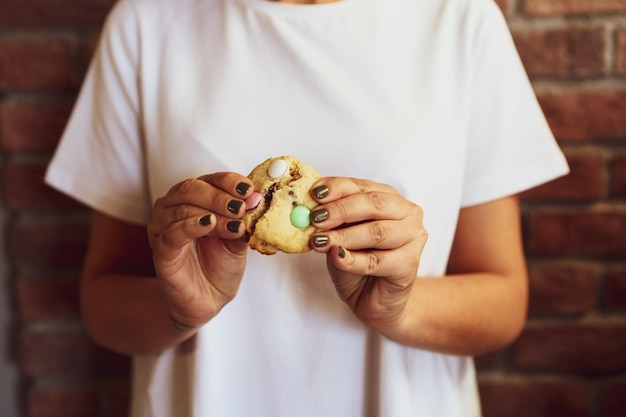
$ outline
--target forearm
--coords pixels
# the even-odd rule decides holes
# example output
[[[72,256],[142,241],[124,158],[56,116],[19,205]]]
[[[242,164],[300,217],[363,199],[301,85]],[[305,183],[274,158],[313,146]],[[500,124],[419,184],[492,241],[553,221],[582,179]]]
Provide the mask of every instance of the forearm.
[[[472,356],[503,347],[513,341],[519,334],[524,325],[527,309],[527,282],[525,276],[510,277],[489,273],[456,274],[434,279],[426,278],[418,278],[411,289],[410,298],[402,316],[379,331],[387,337],[400,343],[423,349],[451,354]]]
[[[81,309],[82,317],[88,332],[95,342],[116,352],[131,355],[158,353],[178,344],[192,336],[197,329],[184,329],[173,324],[169,317],[169,312],[167,304],[154,277],[126,275],[106,275],[92,278],[81,285]]]

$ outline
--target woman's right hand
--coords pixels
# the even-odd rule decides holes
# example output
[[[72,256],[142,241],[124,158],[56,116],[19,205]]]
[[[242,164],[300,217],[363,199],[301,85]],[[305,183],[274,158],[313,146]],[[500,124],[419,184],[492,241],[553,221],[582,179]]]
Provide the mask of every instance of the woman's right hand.
[[[175,185],[162,197],[156,200],[153,209],[153,216],[147,228],[149,242],[152,249],[155,271],[168,304],[170,319],[178,329],[187,330],[201,326],[215,316],[236,294],[245,269],[247,245],[242,238],[246,230],[241,220],[245,210],[245,201],[253,192],[252,184],[246,177],[235,173],[215,173],[195,179],[189,179]]]

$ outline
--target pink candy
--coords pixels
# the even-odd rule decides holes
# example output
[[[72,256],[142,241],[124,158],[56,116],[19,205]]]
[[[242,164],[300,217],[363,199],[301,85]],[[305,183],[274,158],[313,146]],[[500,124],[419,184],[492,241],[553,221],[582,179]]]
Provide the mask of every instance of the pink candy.
[[[251,210],[257,207],[262,199],[262,195],[256,191],[252,193],[250,197],[249,197],[245,200],[246,210]]]

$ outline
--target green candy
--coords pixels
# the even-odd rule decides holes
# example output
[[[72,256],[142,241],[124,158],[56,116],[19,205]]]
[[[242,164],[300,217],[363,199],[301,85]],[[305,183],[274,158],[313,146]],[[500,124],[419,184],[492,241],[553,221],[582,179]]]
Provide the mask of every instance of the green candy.
[[[296,227],[302,229],[307,228],[310,224],[310,211],[307,207],[303,206],[297,206],[292,209],[290,216],[291,223]]]

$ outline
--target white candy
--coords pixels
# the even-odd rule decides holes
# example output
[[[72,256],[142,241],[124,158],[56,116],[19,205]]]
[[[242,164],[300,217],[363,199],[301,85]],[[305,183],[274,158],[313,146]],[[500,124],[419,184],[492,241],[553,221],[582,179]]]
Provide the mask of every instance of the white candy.
[[[286,173],[288,169],[288,165],[286,161],[282,159],[277,159],[272,161],[268,169],[268,173],[269,177],[276,179],[282,177]]]

